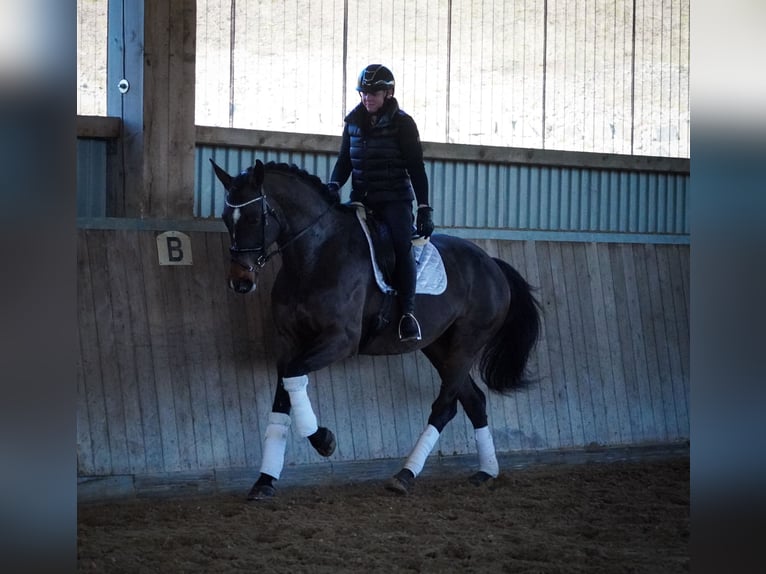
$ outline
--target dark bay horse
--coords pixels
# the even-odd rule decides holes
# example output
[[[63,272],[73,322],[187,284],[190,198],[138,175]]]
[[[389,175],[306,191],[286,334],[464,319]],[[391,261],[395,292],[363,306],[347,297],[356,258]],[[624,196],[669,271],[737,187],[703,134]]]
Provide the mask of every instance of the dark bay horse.
[[[469,241],[437,233],[430,238],[440,254],[447,274],[447,288],[441,295],[416,295],[416,307],[423,334],[422,341],[399,342],[396,320],[381,328],[377,318],[388,296],[375,283],[367,240],[354,212],[315,177],[294,166],[256,161],[255,165],[233,177],[210,160],[227,194],[222,217],[231,236],[229,286],[239,294],[254,291],[259,269],[278,251],[283,262],[271,289],[278,381],[264,441],[260,473],[247,498],[254,501],[275,495],[274,481],[281,475],[290,424],[323,456],[330,456],[335,450],[335,437],[329,429],[319,426],[306,391],[308,374],[356,354],[378,355],[399,354],[421,350],[439,373],[442,382],[425,428],[400,471],[385,486],[406,495],[446,424],[454,417],[460,402],[474,428],[480,468],[469,480],[477,485],[497,477],[499,469],[486,412],[486,397],[469,374],[476,363],[488,389],[504,394],[527,384],[526,366],[540,330],[539,306],[526,280],[507,263],[491,256]]]

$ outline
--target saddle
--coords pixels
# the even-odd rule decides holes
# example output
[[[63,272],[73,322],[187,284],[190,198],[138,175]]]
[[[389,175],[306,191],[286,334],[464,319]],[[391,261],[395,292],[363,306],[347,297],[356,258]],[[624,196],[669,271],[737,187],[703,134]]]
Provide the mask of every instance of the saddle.
[[[352,202],[351,206],[355,207],[357,217],[368,241],[373,269],[377,284],[383,293],[395,295],[397,291],[391,286],[395,265],[395,258],[388,227],[374,217],[364,205]],[[414,257],[416,265],[416,294],[426,294],[437,295],[442,293],[446,290],[447,282],[446,272],[440,255],[437,248],[426,238],[414,235],[412,240]]]

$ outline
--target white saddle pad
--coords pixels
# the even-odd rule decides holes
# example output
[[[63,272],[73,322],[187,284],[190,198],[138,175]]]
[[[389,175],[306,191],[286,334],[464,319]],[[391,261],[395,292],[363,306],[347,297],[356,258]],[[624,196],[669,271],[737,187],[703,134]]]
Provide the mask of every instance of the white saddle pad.
[[[416,264],[417,275],[416,284],[416,293],[423,294],[438,295],[444,292],[447,286],[447,277],[441,256],[437,248],[427,239],[419,238],[413,240],[413,254]],[[374,275],[379,288],[385,293],[396,294],[395,289],[386,283],[377,262],[369,229],[366,222],[365,210],[363,206],[358,206],[356,210],[357,217],[368,241]]]

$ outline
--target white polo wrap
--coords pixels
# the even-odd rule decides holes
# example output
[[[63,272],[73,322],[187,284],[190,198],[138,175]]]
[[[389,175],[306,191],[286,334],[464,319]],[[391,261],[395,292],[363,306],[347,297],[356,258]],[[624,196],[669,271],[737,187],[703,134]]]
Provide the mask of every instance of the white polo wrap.
[[[306,390],[308,383],[308,375],[303,375],[296,377],[287,377],[283,378],[283,384],[285,389],[289,394],[291,406],[291,417],[294,423],[297,433],[302,437],[307,437],[315,433],[318,429],[317,419],[312,407]]]
[[[492,437],[488,426],[486,426],[475,430],[475,437],[479,460],[479,470],[484,472],[495,478],[499,475],[499,465],[497,459]]]
[[[269,415],[269,422],[267,426],[263,446],[263,451],[260,472],[279,479],[284,463],[288,432],[291,421],[290,416],[282,413],[272,412]]]
[[[416,444],[403,467],[408,469],[417,477],[422,470],[428,456],[431,452],[440,435],[439,431],[436,428],[429,424],[421,434]]]

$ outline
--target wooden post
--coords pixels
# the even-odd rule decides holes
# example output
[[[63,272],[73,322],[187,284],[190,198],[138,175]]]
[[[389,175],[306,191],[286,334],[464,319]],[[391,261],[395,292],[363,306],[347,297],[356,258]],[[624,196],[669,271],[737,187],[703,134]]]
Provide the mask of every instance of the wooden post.
[[[108,113],[123,118],[123,132],[117,157],[118,175],[112,180],[121,192],[112,197],[110,215],[145,218],[191,218],[193,214],[195,119],[196,0],[146,0],[142,2],[111,0],[109,18]],[[124,78],[130,83],[127,92],[121,93],[117,85]]]
[[[121,132],[108,156],[106,215],[114,217],[136,216],[140,211],[136,204],[136,191],[143,187],[142,175],[143,151],[143,76],[144,10],[143,2],[132,2],[125,0],[108,0],[107,98],[107,115],[121,118]],[[121,90],[119,86],[124,79],[128,85]]]
[[[193,211],[195,124],[195,109],[196,0],[145,0],[144,93],[144,188],[142,198],[143,216],[175,218],[192,217]]]

